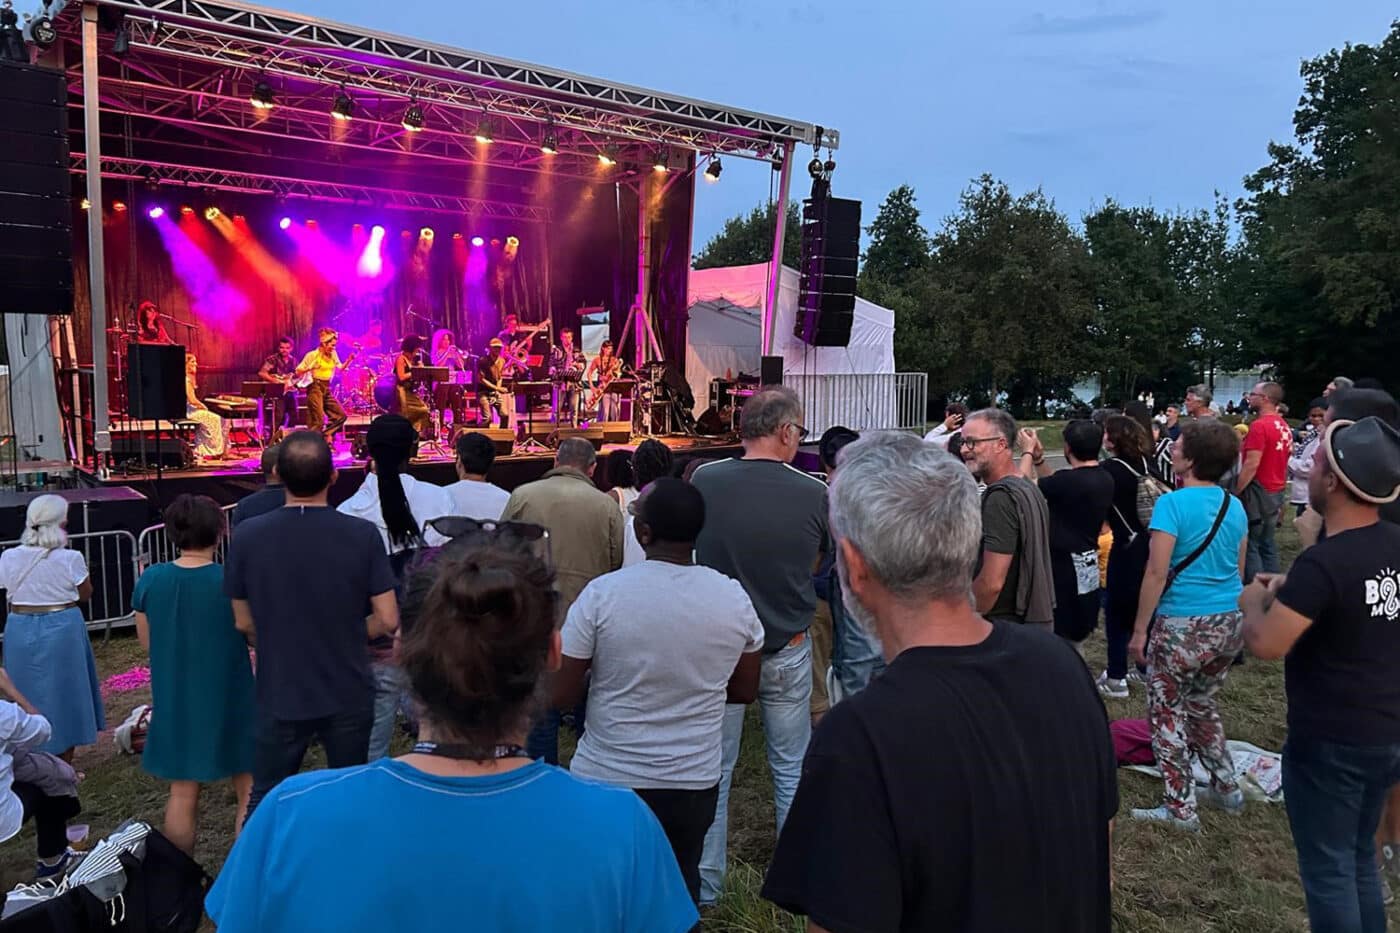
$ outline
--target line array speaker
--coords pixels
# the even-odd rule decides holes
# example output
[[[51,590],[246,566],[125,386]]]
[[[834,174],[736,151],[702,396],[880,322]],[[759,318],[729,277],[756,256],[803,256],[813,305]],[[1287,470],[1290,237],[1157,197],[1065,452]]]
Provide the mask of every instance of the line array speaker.
[[[828,197],[803,201],[799,305],[797,309],[794,335],[808,344],[816,346],[848,346],[853,321],[859,248],[861,201]]]

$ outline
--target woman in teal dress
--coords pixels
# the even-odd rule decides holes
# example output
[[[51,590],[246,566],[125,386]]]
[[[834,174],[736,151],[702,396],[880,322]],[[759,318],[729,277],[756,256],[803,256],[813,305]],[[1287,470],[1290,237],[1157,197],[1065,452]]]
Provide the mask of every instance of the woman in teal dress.
[[[231,605],[223,590],[223,567],[214,561],[214,551],[225,532],[224,515],[208,497],[181,495],[164,511],[167,533],[181,554],[175,561],[152,566],[141,575],[132,598],[139,638],[150,655],[153,708],[143,759],[146,772],[172,782],[162,832],[184,851],[193,853],[197,834],[198,803],[201,784],[231,778],[238,800],[235,833],[241,828],[252,783],[255,714],[254,683],[247,642],[235,629]]]

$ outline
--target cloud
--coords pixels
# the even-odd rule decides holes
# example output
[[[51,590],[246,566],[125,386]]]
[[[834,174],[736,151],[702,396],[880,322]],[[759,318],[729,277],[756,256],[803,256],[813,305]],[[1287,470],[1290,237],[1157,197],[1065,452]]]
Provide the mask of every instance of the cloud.
[[[1132,12],[1103,12],[1080,15],[1049,15],[1042,13],[1033,14],[1029,20],[1014,28],[1013,33],[1018,35],[1051,37],[1056,36],[1091,35],[1133,29],[1156,22],[1165,17],[1165,11],[1161,9],[1146,9]]]

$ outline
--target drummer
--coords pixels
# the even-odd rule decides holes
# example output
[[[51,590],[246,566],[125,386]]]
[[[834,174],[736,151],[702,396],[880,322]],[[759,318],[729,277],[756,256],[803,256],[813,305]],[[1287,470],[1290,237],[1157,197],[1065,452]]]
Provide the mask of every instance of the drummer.
[[[587,360],[582,351],[575,347],[573,331],[565,327],[559,334],[560,345],[551,349],[550,366],[550,376],[553,383],[553,420],[558,423],[576,424],[579,400],[578,391]]]

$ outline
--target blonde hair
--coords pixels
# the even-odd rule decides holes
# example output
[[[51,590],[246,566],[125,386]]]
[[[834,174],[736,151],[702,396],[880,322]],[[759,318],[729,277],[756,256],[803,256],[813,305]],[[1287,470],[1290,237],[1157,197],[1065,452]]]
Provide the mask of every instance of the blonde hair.
[[[65,547],[68,542],[68,535],[62,526],[66,521],[69,509],[68,501],[59,496],[50,494],[37,497],[30,502],[26,514],[26,525],[21,537],[21,544],[50,550]]]

